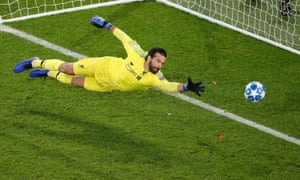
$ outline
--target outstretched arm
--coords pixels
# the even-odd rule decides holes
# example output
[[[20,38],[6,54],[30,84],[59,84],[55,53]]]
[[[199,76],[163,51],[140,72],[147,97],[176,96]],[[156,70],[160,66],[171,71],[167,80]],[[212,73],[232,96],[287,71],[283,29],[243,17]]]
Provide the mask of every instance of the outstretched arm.
[[[103,18],[98,16],[94,16],[91,20],[91,24],[99,28],[103,28],[113,33],[113,35],[121,41],[123,45],[126,50],[127,54],[130,54],[131,51],[133,51],[143,58],[147,55],[147,52],[144,51],[137,42],[132,39],[124,32],[120,29],[110,23]]]
[[[183,93],[181,92],[191,91],[198,95],[199,96],[201,96],[201,92],[202,94],[205,90],[205,88],[200,81],[195,83],[189,78],[188,77],[188,82],[184,83],[170,82],[166,80],[165,80],[161,82],[161,86],[159,88],[162,90],[170,92],[178,92]]]
[[[158,76],[161,81],[161,84],[160,89],[165,91],[174,92],[179,92],[181,93],[187,91],[191,91],[195,93],[199,96],[201,96],[201,92],[202,94],[205,90],[205,88],[202,84],[202,82],[198,82],[194,83],[190,77],[188,77],[188,81],[185,83],[170,82],[166,79],[161,71],[159,71],[156,75]]]

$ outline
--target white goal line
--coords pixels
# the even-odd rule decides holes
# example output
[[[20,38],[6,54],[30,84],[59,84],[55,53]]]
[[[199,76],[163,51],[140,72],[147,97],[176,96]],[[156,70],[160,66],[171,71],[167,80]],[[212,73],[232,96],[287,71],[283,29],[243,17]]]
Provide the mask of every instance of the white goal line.
[[[300,145],[300,140],[296,138],[270,128],[250,120],[234,114],[227,111],[211,105],[204,102],[179,93],[171,93],[163,92],[166,94],[177,98],[185,101],[192,104],[210,111],[228,118],[240,123],[241,123],[259,130],[268,134],[270,134],[274,136],[297,145]],[[6,25],[0,24],[0,31],[10,33],[16,36],[27,40],[53,50],[61,53],[68,56],[78,59],[80,59],[87,56],[73,51],[52,43],[24,32],[11,27]]]

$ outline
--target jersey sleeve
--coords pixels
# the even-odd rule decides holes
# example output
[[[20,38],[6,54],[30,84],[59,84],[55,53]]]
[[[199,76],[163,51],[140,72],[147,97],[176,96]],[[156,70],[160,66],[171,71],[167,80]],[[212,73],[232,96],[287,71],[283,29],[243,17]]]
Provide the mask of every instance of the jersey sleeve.
[[[164,91],[171,92],[178,92],[178,84],[180,83],[174,82],[170,82],[166,80],[165,80],[161,82],[161,86],[158,88]]]
[[[159,71],[156,75],[160,80],[161,82],[159,87],[158,88],[164,91],[171,92],[178,92],[178,87],[179,83],[177,82],[170,82],[166,79],[161,71]]]
[[[133,40],[124,32],[120,29],[116,27],[113,32],[113,35],[121,41],[128,55],[129,56],[133,54],[137,54],[140,57],[145,58],[147,54],[148,53],[144,51],[137,42]]]

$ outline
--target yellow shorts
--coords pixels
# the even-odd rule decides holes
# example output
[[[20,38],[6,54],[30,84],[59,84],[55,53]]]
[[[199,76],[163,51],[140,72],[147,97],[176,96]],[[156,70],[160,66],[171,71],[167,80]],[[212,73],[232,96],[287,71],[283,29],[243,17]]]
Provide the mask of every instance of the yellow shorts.
[[[75,75],[79,75],[85,76],[84,87],[85,89],[93,91],[104,92],[109,92],[116,89],[115,88],[114,83],[111,76],[110,69],[111,69],[110,65],[117,60],[122,60],[121,58],[117,58],[108,56],[107,57],[93,58],[85,58],[75,62],[73,66]]]

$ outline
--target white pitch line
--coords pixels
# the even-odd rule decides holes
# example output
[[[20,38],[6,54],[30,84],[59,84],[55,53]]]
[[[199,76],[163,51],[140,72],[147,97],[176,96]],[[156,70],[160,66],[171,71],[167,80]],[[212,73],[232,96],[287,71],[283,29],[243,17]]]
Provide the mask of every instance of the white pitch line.
[[[297,145],[300,145],[300,140],[296,138],[270,128],[250,120],[234,114],[222,109],[216,107],[199,100],[190,97],[183,94],[177,93],[173,93],[163,92],[166,94],[172,96],[190,103],[210,111],[228,118],[240,123],[241,123],[259,130],[263,132],[267,133],[284,140],[293,143]],[[32,42],[61,53],[77,59],[80,59],[87,56],[75,52],[60,46],[54,44],[47,41],[34,36],[6,25],[0,24],[0,31],[1,31],[13,34],[24,39],[28,40]]]
[[[263,125],[250,120],[234,114],[225,110],[219,108],[203,102],[203,101],[198,100],[190,97],[183,94],[175,93],[166,93],[167,94],[183,100],[190,103],[203,108],[207,110],[211,111],[217,114],[224,116],[233,120],[241,123],[246,125],[257,129],[263,132],[270,134],[274,136],[282,139],[295,144],[300,145],[300,140],[296,138],[280,132],[270,128]]]
[[[68,56],[80,59],[81,58],[86,57],[86,56],[75,52],[60,46],[54,44],[47,41],[34,36],[19,30],[13,28],[9,26],[2,24],[0,24],[0,29],[1,31],[10,33],[22,38],[30,41],[43,46],[49,49],[51,49],[55,51],[60,52],[63,54],[68,55]]]

